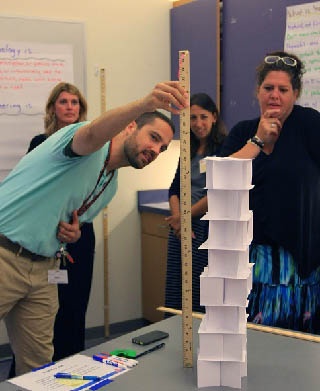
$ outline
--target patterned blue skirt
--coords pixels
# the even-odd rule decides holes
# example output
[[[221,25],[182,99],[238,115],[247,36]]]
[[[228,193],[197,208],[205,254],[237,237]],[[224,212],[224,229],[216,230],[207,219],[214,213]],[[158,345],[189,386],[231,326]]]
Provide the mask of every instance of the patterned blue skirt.
[[[291,254],[280,246],[258,245],[251,245],[250,250],[250,262],[256,263],[253,269],[253,287],[249,297],[249,303],[247,311],[249,315],[248,321],[261,324],[312,333],[316,334],[320,334],[320,266],[305,279],[300,278],[298,274],[296,265]]]

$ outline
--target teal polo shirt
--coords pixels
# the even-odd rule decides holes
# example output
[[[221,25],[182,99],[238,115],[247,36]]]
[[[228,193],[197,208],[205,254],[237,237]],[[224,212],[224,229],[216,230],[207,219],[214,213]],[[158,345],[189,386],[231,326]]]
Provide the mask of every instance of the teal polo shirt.
[[[48,257],[54,256],[55,252],[59,249],[60,244],[56,236],[58,226],[60,221],[70,221],[73,211],[78,209],[95,187],[109,150],[110,142],[106,143],[100,150],[86,156],[69,157],[64,154],[64,149],[72,138],[75,132],[83,123],[76,123],[61,129],[32,151],[24,156],[21,160],[0,185],[0,233],[34,253]],[[117,191],[117,170],[111,181],[100,196],[80,218],[80,222],[90,222],[111,200]],[[94,194],[97,194],[109,176],[105,172]]]

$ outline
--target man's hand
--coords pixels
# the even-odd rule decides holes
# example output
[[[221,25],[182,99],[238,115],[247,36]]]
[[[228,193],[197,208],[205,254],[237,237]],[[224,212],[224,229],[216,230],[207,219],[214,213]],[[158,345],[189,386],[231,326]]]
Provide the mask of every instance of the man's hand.
[[[188,95],[184,89],[183,89],[178,81],[159,82],[153,89],[143,100],[143,104],[146,105],[146,111],[153,111],[157,109],[163,109],[168,111],[174,114],[179,114],[182,109],[188,107]]]
[[[76,209],[73,213],[72,218],[72,222],[70,223],[65,222],[61,221],[59,224],[57,237],[61,242],[66,243],[73,243],[77,241],[81,236],[80,226],[78,217]]]

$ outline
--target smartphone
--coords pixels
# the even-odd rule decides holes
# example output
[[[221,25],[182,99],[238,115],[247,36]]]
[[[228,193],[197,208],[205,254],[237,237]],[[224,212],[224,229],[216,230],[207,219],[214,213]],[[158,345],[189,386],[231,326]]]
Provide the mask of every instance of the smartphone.
[[[154,342],[161,340],[168,337],[170,335],[166,332],[160,331],[159,330],[155,330],[138,336],[133,338],[132,337],[132,342],[136,344],[143,345],[147,345]]]

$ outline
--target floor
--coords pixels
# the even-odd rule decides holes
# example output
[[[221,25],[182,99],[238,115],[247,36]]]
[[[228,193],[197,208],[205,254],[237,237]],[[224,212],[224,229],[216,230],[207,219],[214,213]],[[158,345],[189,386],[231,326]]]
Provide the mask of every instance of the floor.
[[[97,330],[90,330],[86,335],[85,347],[87,349],[127,333],[138,329],[151,323],[142,319],[138,319],[130,321],[117,323],[117,324],[110,325],[109,331],[110,333],[109,337],[97,337],[97,334],[103,335],[103,331],[102,333],[101,330],[97,333]],[[6,357],[1,359],[0,360],[0,382],[7,379],[11,364],[11,357]]]

